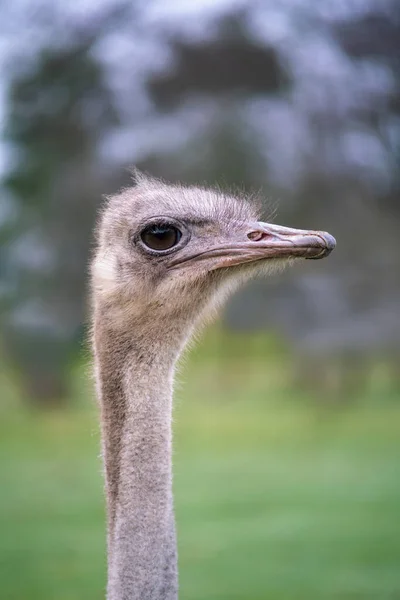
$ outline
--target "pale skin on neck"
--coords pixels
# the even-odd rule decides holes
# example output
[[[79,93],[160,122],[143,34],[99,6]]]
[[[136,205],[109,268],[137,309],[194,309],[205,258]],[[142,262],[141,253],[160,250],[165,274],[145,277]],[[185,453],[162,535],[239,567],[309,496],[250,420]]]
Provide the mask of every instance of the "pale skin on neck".
[[[111,199],[103,213],[98,230],[98,244],[92,267],[93,342],[98,399],[100,403],[108,517],[108,600],[176,600],[178,596],[177,561],[172,489],[171,449],[172,445],[171,423],[174,368],[179,355],[198,324],[215,309],[238,284],[261,271],[270,271],[294,258],[323,258],[334,248],[334,240],[329,234],[283,228],[258,221],[254,205],[242,199],[229,196],[218,191],[172,186],[138,174],[136,186]],[[157,244],[174,243],[168,248],[155,250],[145,245],[149,239],[153,242],[155,236]]]

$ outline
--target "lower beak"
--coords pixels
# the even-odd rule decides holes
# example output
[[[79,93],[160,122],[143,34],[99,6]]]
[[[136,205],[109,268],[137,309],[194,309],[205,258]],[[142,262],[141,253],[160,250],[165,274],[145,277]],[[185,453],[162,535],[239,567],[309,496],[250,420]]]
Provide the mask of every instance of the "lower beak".
[[[232,266],[265,259],[285,259],[295,258],[320,259],[329,255],[336,245],[335,238],[327,232],[295,229],[261,222],[257,222],[250,227],[247,232],[247,239],[214,251],[213,255],[221,257],[216,268]]]

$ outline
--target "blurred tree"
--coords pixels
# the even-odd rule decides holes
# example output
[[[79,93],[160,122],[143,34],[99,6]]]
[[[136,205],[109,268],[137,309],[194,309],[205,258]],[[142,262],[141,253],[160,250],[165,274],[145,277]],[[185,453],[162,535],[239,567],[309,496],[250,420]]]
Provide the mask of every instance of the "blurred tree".
[[[8,356],[20,369],[29,396],[39,402],[45,403],[58,401],[65,396],[66,374],[76,343],[81,337],[84,314],[83,302],[85,275],[95,208],[106,186],[105,175],[97,155],[98,142],[107,130],[118,122],[112,96],[105,82],[103,69],[91,51],[95,38],[91,34],[64,48],[49,48],[41,52],[33,69],[18,73],[9,90],[7,123],[5,137],[13,151],[13,165],[4,181],[4,186],[13,202],[17,216],[12,226],[2,231],[2,243],[5,249],[1,259],[3,274],[3,300],[2,333]]]
[[[143,167],[168,178],[183,179],[195,183],[202,179],[206,181],[218,181],[221,186],[253,189],[256,184],[266,182],[266,166],[258,140],[249,134],[248,123],[244,117],[243,110],[247,102],[259,98],[282,97],[291,88],[292,80],[279,55],[272,45],[255,40],[249,31],[247,11],[234,9],[216,20],[215,27],[202,39],[189,39],[178,33],[168,36],[167,43],[173,59],[161,69],[148,72],[146,80],[146,87],[156,109],[163,114],[170,114],[179,120],[179,110],[191,101],[207,113],[207,103],[213,107],[207,125],[181,149],[172,154],[169,149],[165,154],[157,152],[142,161]]]
[[[226,104],[228,94],[244,97],[257,94],[261,95],[279,93],[285,90],[289,82],[288,75],[279,59],[278,55],[272,46],[259,43],[252,39],[246,27],[246,14],[239,12],[221,19],[218,25],[214,39],[197,42],[184,41],[178,38],[170,40],[174,61],[167,71],[155,74],[149,74],[148,87],[150,95],[160,109],[172,109],[188,96],[222,96]]]
[[[268,187],[268,194],[286,200],[280,205],[281,218],[295,225],[328,227],[338,238],[338,250],[318,274],[318,266],[303,270],[282,283],[259,284],[235,299],[226,321],[232,326],[277,328],[312,365],[315,354],[330,361],[333,355],[398,354],[400,345],[398,309],[399,279],[398,225],[399,205],[399,9],[397,0],[343,8],[340,3],[262,3],[250,0],[243,9],[235,3],[208,3],[171,9],[164,2],[130,3],[128,9],[118,0],[81,11],[72,3],[56,4],[44,0],[40,10],[4,9],[18,32],[27,20],[28,43],[21,44],[20,57],[32,46],[31,61],[13,60],[7,104],[5,140],[11,154],[0,207],[0,292],[2,333],[8,355],[21,370],[30,394],[44,401],[62,397],[65,386],[65,373],[82,334],[84,280],[95,207],[102,193],[114,191],[121,184],[120,165],[133,162],[163,178]],[[32,43],[40,37],[41,51],[38,55]],[[0,35],[11,28],[3,17]],[[31,21],[41,18],[39,36]]]
[[[366,60],[374,61],[393,73],[395,82],[385,104],[376,106],[375,110],[359,115],[370,126],[374,127],[388,150],[392,169],[392,184],[389,189],[380,194],[379,201],[387,209],[400,213],[399,195],[400,187],[400,3],[396,0],[389,0],[385,3],[373,5],[366,14],[337,23],[334,28],[335,35],[341,46],[350,58],[361,63]]]

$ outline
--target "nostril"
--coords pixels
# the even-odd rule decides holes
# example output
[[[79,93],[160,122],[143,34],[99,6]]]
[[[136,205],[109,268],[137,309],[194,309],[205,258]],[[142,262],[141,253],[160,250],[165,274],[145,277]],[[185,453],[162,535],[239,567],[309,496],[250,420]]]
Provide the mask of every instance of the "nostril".
[[[272,236],[268,233],[264,231],[258,230],[253,230],[247,234],[247,236],[251,241],[255,241],[256,242],[270,237]]]
[[[262,240],[262,232],[258,231],[252,231],[247,234],[247,236],[248,238],[253,241],[259,241],[261,238]]]

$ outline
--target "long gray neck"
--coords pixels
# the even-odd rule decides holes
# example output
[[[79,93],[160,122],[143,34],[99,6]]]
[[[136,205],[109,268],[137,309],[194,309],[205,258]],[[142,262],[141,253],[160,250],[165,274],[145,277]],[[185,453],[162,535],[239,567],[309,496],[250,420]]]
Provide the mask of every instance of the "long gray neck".
[[[177,564],[172,492],[171,455],[171,431],[172,389],[174,366],[178,351],[172,356],[165,353],[148,341],[149,350],[143,353],[141,341],[114,332],[101,324],[95,322],[95,361],[102,420],[103,451],[105,468],[108,515],[108,600],[177,600]]]

